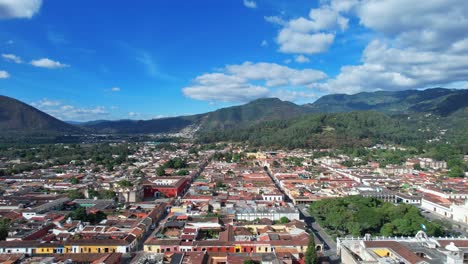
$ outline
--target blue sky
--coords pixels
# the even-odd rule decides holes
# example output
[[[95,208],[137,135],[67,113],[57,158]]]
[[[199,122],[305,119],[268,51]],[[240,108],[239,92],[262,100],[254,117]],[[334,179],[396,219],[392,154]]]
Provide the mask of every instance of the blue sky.
[[[468,4],[462,0],[415,0],[410,2],[402,0],[324,0],[320,1],[292,0],[283,1],[253,0],[177,0],[163,1],[141,0],[134,2],[119,0],[0,0],[0,94],[10,96],[31,104],[63,120],[127,119],[144,119],[205,112],[226,106],[238,104],[262,97],[275,97],[300,103],[312,102],[322,95],[332,93],[354,93],[364,91],[417,89],[439,86],[466,89],[468,78]]]

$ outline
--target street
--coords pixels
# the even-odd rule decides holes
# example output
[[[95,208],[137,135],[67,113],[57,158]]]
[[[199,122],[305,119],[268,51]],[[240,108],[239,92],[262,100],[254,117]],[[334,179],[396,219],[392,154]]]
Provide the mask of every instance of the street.
[[[452,219],[441,216],[429,211],[423,210],[421,210],[421,214],[428,219],[432,221],[433,220],[438,220],[449,223],[451,227],[452,230],[457,232],[461,234],[463,236],[468,237],[468,231],[467,233],[468,225],[467,225],[453,221]]]
[[[321,240],[324,244],[324,250],[323,255],[330,258],[331,263],[340,263],[340,258],[335,254],[337,253],[336,244],[335,240],[327,234],[323,228],[317,223],[313,219],[313,217],[309,214],[307,205],[294,205],[296,209],[298,209],[304,221],[310,229],[314,232],[315,236]],[[279,185],[278,181],[274,178],[269,170],[265,169],[266,172],[276,186],[278,190],[280,190],[284,196],[285,202],[292,202],[290,198],[287,196]]]

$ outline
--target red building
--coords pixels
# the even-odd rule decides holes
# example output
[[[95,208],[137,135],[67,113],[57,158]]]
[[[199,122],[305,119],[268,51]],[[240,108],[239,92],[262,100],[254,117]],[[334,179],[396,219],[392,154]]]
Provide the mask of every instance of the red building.
[[[175,197],[180,196],[184,193],[188,186],[189,181],[189,177],[160,177],[156,178],[146,181],[143,185],[144,191],[144,198],[159,197]]]

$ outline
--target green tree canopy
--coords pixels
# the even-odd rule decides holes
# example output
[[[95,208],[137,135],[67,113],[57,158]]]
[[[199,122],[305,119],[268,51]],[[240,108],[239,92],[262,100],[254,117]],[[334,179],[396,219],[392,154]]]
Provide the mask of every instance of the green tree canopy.
[[[314,235],[312,234],[310,234],[308,246],[305,255],[305,264],[314,264],[318,263],[318,258],[316,250],[315,239]]]

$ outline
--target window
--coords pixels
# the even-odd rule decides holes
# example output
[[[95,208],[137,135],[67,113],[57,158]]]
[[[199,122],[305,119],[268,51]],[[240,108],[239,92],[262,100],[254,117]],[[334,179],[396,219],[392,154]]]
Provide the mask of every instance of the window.
[[[468,253],[464,253],[463,258],[463,263],[468,263]]]

